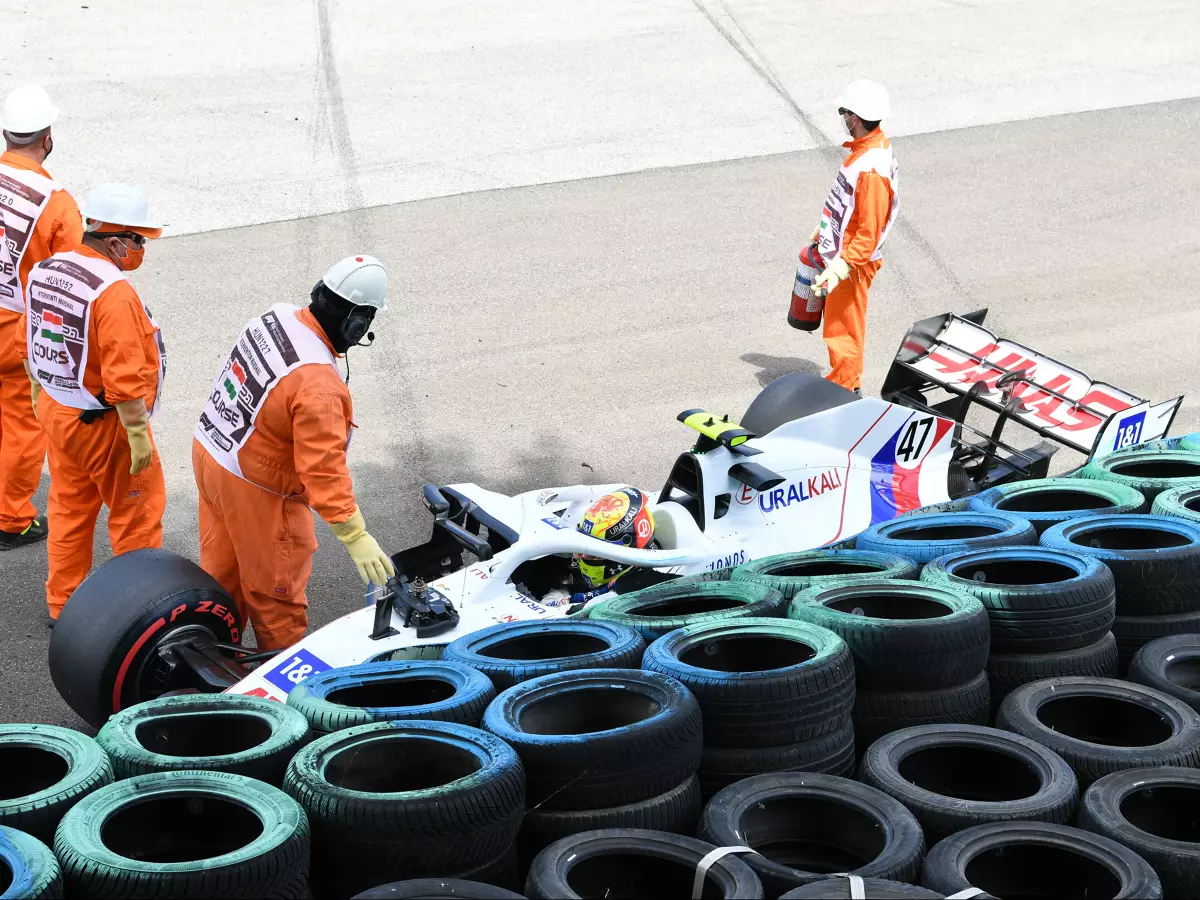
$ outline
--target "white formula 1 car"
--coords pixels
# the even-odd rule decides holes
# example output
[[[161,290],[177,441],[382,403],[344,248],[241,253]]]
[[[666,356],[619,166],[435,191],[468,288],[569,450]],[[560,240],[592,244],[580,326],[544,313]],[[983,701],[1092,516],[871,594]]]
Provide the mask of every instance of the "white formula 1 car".
[[[693,446],[674,461],[661,491],[649,493],[658,549],[620,548],[582,534],[575,527],[587,504],[621,485],[581,485],[504,495],[470,484],[424,487],[424,501],[434,519],[429,541],[394,555],[397,578],[366,594],[366,604],[275,655],[239,647],[241,622],[226,593],[192,562],[165,551],[138,551],[114,558],[91,574],[62,613],[51,640],[50,667],[56,689],[82,718],[98,726],[116,709],[172,691],[226,691],[283,700],[291,689],[313,673],[376,659],[436,657],[446,642],[496,623],[560,617],[572,612],[564,588],[574,553],[606,558],[663,580],[725,569],[759,557],[838,544],[878,522],[1006,481],[1046,476],[1055,445],[1044,442],[1022,451],[1000,440],[1009,420],[1092,457],[1165,436],[1181,399],[1155,405],[1017,344],[1001,340],[981,326],[986,310],[963,317],[948,314],[919,322],[910,329],[884,384],[883,399],[863,398],[822,379],[800,373],[785,375],[763,389],[738,422],[701,410],[687,410],[678,417],[698,434]],[[965,424],[972,407],[999,414],[989,434]],[[934,389],[950,394],[939,403],[927,397]]]

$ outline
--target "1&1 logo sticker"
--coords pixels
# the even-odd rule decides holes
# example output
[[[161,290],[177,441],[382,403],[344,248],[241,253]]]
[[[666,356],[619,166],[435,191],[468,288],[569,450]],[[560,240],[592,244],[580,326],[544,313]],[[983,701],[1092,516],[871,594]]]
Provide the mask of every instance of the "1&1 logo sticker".
[[[305,649],[299,649],[293,654],[289,655],[283,663],[263,676],[266,680],[285,693],[289,692],[310,676],[330,669],[332,667]]]

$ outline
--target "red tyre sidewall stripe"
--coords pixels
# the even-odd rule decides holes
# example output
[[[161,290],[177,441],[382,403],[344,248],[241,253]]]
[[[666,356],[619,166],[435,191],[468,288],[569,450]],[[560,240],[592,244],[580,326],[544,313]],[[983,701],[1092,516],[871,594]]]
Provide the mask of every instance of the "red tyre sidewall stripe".
[[[143,633],[133,645],[123,661],[118,671],[114,685],[112,707],[114,712],[119,711],[121,707],[121,697],[124,681],[128,671],[134,659],[140,650],[155,633],[166,625],[166,617],[159,619]]]

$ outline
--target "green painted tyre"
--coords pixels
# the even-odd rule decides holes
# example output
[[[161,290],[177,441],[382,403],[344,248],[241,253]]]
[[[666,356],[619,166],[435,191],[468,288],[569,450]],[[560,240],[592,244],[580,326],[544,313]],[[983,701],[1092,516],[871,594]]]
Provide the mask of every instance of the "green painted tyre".
[[[730,581],[721,583],[691,583],[680,585],[669,583],[653,586],[636,592],[600,602],[591,607],[588,618],[633,626],[649,643],[671,631],[685,626],[727,619],[782,616],[787,602],[777,591],[760,584]]]
[[[1143,513],[1149,505],[1141,492],[1126,484],[1071,477],[1056,477],[1001,484],[971,497],[970,509],[977,512],[1001,512],[1018,515],[1032,523],[1039,535],[1051,527],[1069,519],[1097,514]]]
[[[744,563],[733,570],[732,581],[760,584],[778,591],[788,601],[797,593],[808,588],[884,578],[895,579],[916,579],[920,571],[918,564],[906,557],[895,554],[847,549],[825,549],[778,554]]]
[[[1200,487],[1200,452],[1191,452],[1183,449],[1174,451],[1149,451],[1137,453],[1117,453],[1095,460],[1078,470],[1075,477],[1106,481],[1132,487],[1141,492],[1151,503],[1161,492],[1177,487]]]
[[[1166,490],[1159,494],[1155,499],[1151,512],[1156,515],[1162,515],[1188,519],[1194,522],[1200,523],[1200,486],[1183,486]]]

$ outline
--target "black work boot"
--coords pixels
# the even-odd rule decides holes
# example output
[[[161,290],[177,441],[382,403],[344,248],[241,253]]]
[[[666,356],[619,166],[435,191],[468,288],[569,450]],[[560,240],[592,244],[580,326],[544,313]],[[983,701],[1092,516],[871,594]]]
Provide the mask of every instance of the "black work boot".
[[[48,531],[46,523],[43,519],[35,518],[26,529],[18,533],[0,531],[0,551],[8,551],[19,547],[44,541],[47,537]]]

